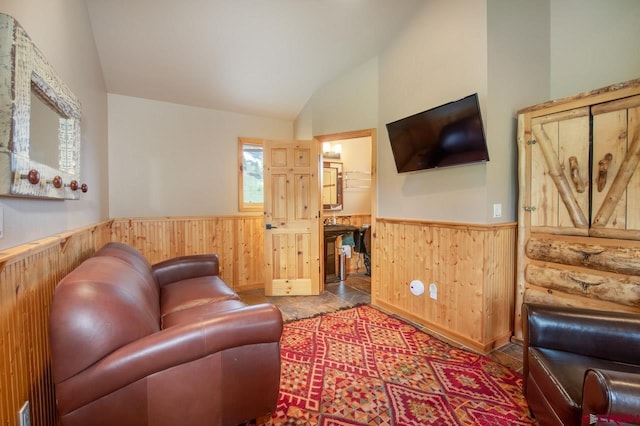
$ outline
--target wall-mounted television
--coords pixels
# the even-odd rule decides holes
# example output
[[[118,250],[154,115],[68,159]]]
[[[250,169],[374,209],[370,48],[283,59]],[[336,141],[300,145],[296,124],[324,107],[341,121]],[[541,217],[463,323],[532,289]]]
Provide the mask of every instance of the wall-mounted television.
[[[387,124],[386,125],[397,170],[400,173],[489,161],[489,158],[477,93],[442,105]]]

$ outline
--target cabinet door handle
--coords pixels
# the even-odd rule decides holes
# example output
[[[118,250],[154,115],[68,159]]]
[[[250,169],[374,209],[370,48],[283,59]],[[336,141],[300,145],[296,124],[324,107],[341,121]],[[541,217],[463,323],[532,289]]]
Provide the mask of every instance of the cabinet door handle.
[[[607,173],[609,165],[613,158],[612,153],[607,153],[602,160],[599,161],[599,168],[597,180],[597,188],[598,192],[602,192],[602,191],[606,185],[607,177]]]
[[[536,207],[534,206],[525,206],[524,209],[525,211],[532,212],[536,210]]]
[[[584,182],[581,178],[577,158],[574,156],[569,157],[569,161],[571,176],[573,182],[577,192],[582,194],[585,190],[585,186]]]

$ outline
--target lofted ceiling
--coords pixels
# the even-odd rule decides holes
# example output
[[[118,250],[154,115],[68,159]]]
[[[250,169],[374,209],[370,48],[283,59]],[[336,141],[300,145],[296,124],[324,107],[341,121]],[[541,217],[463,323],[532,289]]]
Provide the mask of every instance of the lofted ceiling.
[[[107,90],[112,93],[213,109],[285,119],[294,119],[314,92],[332,79],[376,56],[425,2],[425,0],[92,0],[86,0]]]

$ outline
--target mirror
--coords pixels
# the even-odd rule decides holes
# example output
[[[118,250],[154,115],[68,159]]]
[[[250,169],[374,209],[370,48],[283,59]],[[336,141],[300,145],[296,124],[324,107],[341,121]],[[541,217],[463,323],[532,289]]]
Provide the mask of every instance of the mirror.
[[[55,168],[59,168],[58,146],[59,113],[54,109],[43,99],[38,95],[37,91],[32,89],[30,99],[31,103],[30,112],[29,158],[35,161]]]
[[[87,186],[79,183],[80,171],[80,126],[81,108],[78,100],[60,78],[17,21],[8,15],[0,13],[0,195],[57,199],[78,199],[80,192],[87,192]]]
[[[342,163],[338,162],[323,162],[323,177],[322,200],[324,210],[343,210],[343,172]]]

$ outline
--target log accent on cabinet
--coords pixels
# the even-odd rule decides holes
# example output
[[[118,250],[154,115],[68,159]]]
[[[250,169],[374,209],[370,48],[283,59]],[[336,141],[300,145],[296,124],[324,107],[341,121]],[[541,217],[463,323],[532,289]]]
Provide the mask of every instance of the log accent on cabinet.
[[[607,245],[596,243],[595,241],[591,244],[558,238],[531,237],[526,244],[525,249],[526,256],[530,259],[568,265],[587,267],[598,270],[630,275],[640,275],[640,246],[617,246],[615,240],[600,240],[600,243],[607,242]]]
[[[557,267],[547,264],[541,265],[532,263],[527,265],[525,272],[525,278],[530,284],[575,295],[613,302],[634,307],[640,307],[640,277],[621,275],[612,275],[598,274],[588,270],[570,269],[562,267]]]
[[[582,307],[590,309],[610,311],[629,312],[638,313],[638,307],[635,307],[593,298],[588,298],[548,288],[537,286],[529,283],[524,295],[524,301],[528,303],[536,303],[560,306],[571,306]]]

